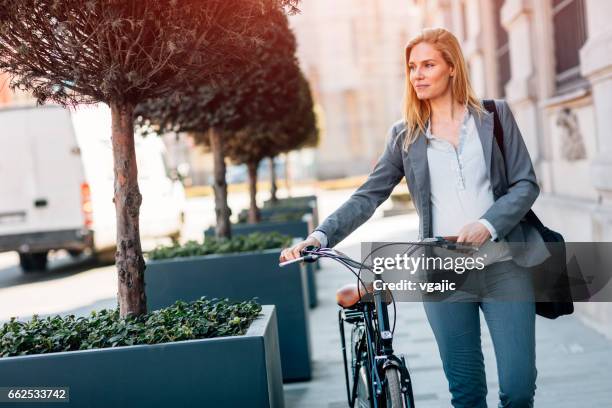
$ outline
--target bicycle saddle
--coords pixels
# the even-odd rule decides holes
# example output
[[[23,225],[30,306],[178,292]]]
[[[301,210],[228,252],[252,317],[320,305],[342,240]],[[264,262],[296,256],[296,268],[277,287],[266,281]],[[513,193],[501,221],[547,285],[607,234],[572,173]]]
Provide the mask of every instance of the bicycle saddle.
[[[349,308],[353,307],[360,301],[361,297],[359,293],[358,288],[356,283],[350,283],[343,286],[337,290],[336,295],[336,300],[338,305],[344,308]],[[361,296],[364,292],[362,289]]]
[[[360,293],[358,292],[357,283],[350,283],[343,286],[336,291],[336,300],[338,305],[346,309],[354,308],[360,301],[372,301],[373,285],[372,281],[365,284],[367,289],[366,291],[363,286],[360,286],[361,290]],[[388,290],[384,292],[383,301],[384,303],[389,304],[392,302],[392,298],[391,294]]]

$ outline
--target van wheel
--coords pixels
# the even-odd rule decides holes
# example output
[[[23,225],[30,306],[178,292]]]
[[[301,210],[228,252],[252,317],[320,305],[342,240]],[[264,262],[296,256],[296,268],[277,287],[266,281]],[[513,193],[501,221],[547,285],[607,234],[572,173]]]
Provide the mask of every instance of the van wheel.
[[[84,252],[81,250],[69,250],[67,251],[71,257],[72,258],[77,258]]]
[[[19,253],[20,265],[24,273],[27,273],[37,271],[42,271],[46,270],[47,266],[47,258],[48,250],[43,252],[29,253]]]

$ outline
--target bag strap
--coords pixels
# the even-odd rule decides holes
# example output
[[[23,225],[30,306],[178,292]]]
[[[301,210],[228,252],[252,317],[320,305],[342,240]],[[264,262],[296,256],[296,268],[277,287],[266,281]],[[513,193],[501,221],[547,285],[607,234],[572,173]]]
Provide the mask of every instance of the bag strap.
[[[502,154],[502,158],[503,158],[505,162],[505,155],[503,139],[504,137],[503,130],[495,102],[491,99],[487,99],[482,101],[485,109],[494,115],[494,135],[499,148]]]
[[[494,117],[494,129],[493,129],[496,142],[501,152],[502,157],[505,165],[505,154],[504,145],[503,138],[504,140],[503,130],[495,102],[494,100],[490,99],[482,100],[483,105],[488,112],[493,113]],[[534,212],[530,209],[524,217],[527,222],[532,225],[540,232],[544,231],[546,228]]]

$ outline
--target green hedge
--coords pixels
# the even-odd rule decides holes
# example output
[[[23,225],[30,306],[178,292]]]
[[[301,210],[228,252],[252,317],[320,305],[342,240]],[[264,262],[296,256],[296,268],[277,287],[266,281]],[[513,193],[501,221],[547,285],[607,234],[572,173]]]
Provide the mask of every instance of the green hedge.
[[[176,244],[169,246],[163,246],[156,248],[148,253],[149,260],[156,260],[207,255],[259,251],[276,248],[287,247],[291,244],[292,238],[288,236],[280,234],[276,232],[270,233],[254,233],[246,235],[237,236],[230,239],[226,239],[208,238],[202,243],[195,241],[190,241],[182,245]]]
[[[281,199],[275,202],[269,200],[265,201],[263,207],[266,208],[271,208],[294,207],[300,207],[309,206],[312,201],[316,201],[316,196],[306,196],[304,197],[292,197]]]
[[[180,301],[169,307],[148,313],[144,316],[120,318],[118,309],[107,309],[92,313],[89,317],[77,317],[73,315],[49,317],[42,319],[35,315],[29,322],[20,322],[14,318],[0,327],[0,357],[115,347],[142,344],[154,344],[186,340],[240,335],[245,334],[252,321],[261,313],[261,306],[254,301],[231,303],[227,300],[211,299],[202,298],[189,303]]]
[[[298,211],[294,212],[277,213],[267,214],[260,214],[260,222],[279,222],[298,221],[302,220],[305,214],[303,211]],[[244,224],[248,222],[248,210],[244,210],[239,213],[238,218],[238,224]]]

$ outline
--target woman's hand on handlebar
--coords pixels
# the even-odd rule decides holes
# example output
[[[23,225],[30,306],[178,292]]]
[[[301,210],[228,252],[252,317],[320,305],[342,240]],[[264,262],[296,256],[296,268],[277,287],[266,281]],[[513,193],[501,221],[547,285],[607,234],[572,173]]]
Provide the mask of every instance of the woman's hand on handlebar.
[[[311,237],[310,237],[305,240],[300,242],[293,246],[282,250],[279,259],[280,262],[283,262],[295,259],[301,257],[300,251],[307,247],[307,246],[311,246],[320,247],[321,245],[319,241]]]
[[[459,232],[456,242],[459,243],[469,243],[474,245],[478,247],[482,246],[485,242],[491,238],[491,234],[485,225],[480,222],[476,221],[477,222],[472,222],[462,227]]]

